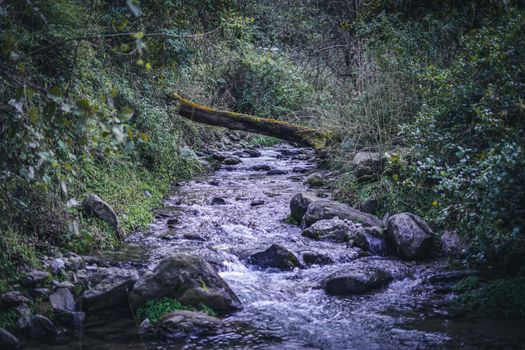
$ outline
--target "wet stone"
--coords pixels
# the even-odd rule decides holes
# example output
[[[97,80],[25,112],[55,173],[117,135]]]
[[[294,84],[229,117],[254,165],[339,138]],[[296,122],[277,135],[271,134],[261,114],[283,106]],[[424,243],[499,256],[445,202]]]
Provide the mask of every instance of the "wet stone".
[[[229,157],[223,160],[223,164],[228,165],[234,165],[238,164],[242,162],[239,158],[233,157]]]
[[[267,172],[267,175],[271,176],[276,175],[282,175],[287,174],[287,172],[283,170],[277,169],[272,169]]]
[[[308,252],[303,252],[302,257],[305,264],[310,265],[326,265],[333,264],[334,260],[329,256],[324,254],[312,251],[306,251]]]
[[[218,197],[214,197],[211,202],[211,205],[223,205],[227,204],[226,200],[222,198]]]
[[[265,201],[263,200],[255,200],[251,202],[250,205],[251,206],[253,207],[256,206],[264,205],[265,203]]]
[[[300,266],[299,260],[294,254],[284,247],[278,244],[274,244],[264,251],[253,254],[249,259],[252,264],[265,268],[275,268],[283,270],[289,270]]]
[[[269,171],[271,170],[271,166],[267,165],[256,165],[252,167],[252,170],[257,171]]]

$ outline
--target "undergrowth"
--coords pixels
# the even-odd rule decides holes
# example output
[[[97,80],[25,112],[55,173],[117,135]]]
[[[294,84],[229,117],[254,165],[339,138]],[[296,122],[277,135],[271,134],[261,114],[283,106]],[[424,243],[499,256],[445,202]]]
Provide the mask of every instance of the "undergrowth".
[[[197,307],[190,306],[182,304],[178,300],[171,298],[161,298],[157,299],[149,300],[146,304],[144,308],[140,308],[137,312],[137,316],[139,320],[149,319],[153,324],[157,323],[163,316],[171,312],[181,310],[193,311],[202,312],[207,314],[211,316],[217,316],[216,312],[208,306],[202,304]]]

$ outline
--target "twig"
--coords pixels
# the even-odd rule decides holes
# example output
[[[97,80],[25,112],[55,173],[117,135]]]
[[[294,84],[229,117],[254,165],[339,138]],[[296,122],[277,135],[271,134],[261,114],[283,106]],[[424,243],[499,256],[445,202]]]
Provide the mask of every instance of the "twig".
[[[104,33],[95,35],[75,37],[76,38],[69,38],[37,49],[30,52],[22,57],[21,59],[49,49],[58,46],[65,44],[72,41],[88,40],[119,37],[129,36],[137,32],[125,32],[121,33]],[[144,33],[143,37],[164,37],[184,39],[194,39],[204,37],[214,33],[218,31],[221,27],[220,26],[212,30],[204,33],[188,34],[173,34],[160,32],[148,33]]]

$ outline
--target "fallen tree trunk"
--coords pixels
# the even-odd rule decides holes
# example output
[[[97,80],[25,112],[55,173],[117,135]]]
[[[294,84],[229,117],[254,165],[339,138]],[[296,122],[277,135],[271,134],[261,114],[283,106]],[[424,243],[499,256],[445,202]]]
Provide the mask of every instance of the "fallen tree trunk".
[[[178,112],[180,116],[198,122],[210,125],[224,127],[233,130],[240,130],[260,134],[298,143],[318,149],[324,148],[332,132],[309,128],[269,118],[265,118],[232,112],[216,110],[196,103],[184,98],[177,93],[173,93],[173,97],[179,102],[180,106]]]

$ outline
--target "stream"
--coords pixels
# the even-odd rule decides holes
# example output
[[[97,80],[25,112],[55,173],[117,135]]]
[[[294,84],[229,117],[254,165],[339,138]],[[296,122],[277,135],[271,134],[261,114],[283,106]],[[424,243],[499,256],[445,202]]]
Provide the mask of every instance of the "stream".
[[[68,349],[156,349],[160,350],[191,349],[441,349],[445,348],[488,349],[499,348],[504,349],[525,348],[524,324],[514,322],[493,321],[482,318],[457,317],[446,309],[451,285],[427,283],[427,276],[446,270],[447,260],[435,260],[428,262],[404,262],[391,258],[367,256],[359,249],[340,243],[315,241],[302,236],[300,227],[285,223],[291,197],[307,188],[302,184],[307,175],[297,172],[298,168],[315,169],[316,165],[308,160],[313,156],[313,150],[294,148],[288,145],[280,145],[259,150],[263,156],[255,158],[243,157],[241,163],[223,167],[211,175],[177,185],[165,202],[165,207],[158,210],[156,218],[147,232],[137,232],[129,236],[122,248],[104,256],[123,265],[139,266],[144,269],[152,269],[159,260],[174,253],[185,252],[201,256],[214,265],[242,302],[243,309],[229,316],[225,321],[231,324],[232,331],[205,338],[190,338],[181,343],[145,343],[136,335],[137,323],[119,318],[103,322],[98,318],[88,317],[81,333],[61,339],[52,345],[35,345],[29,349],[63,350]],[[347,297],[328,296],[318,283],[329,271],[355,260],[371,261],[393,271],[394,281],[384,288],[366,294]],[[296,254],[301,261],[303,252],[316,252],[330,257],[335,263],[323,266],[314,265],[289,271],[261,269],[247,263],[249,255],[266,249],[274,243],[280,244]],[[257,165],[268,165],[273,169],[284,170],[285,174],[272,175],[251,169]],[[226,204],[212,205],[212,198],[223,198]]]

